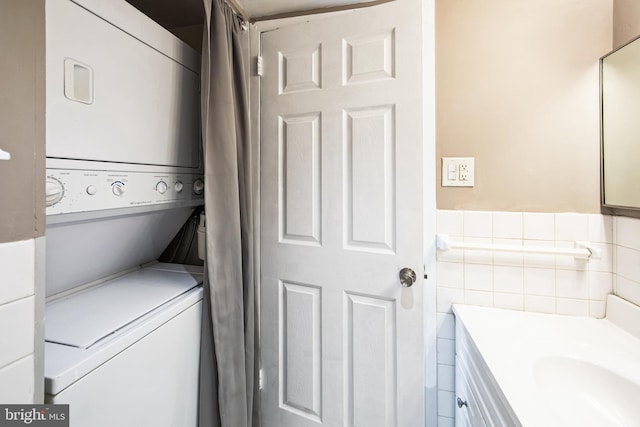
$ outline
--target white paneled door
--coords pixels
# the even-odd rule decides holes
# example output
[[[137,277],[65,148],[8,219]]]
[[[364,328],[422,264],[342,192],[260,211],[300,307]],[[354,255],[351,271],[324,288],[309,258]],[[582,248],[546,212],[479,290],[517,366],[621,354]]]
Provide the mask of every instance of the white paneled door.
[[[422,112],[421,5],[419,0],[401,0],[321,18],[263,33],[261,39],[264,73],[261,82],[261,295],[263,391],[262,402],[264,427],[344,426],[371,427],[412,427],[424,425],[424,361],[422,265]],[[412,286],[404,289],[399,280],[402,268],[413,269],[419,280]]]

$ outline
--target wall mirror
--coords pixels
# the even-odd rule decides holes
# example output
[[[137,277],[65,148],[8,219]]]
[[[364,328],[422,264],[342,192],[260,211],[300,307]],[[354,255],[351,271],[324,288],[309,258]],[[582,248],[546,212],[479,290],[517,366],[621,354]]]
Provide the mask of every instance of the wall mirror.
[[[620,48],[602,57],[600,61],[601,125],[601,197],[603,212],[613,214],[640,217],[640,36]]]

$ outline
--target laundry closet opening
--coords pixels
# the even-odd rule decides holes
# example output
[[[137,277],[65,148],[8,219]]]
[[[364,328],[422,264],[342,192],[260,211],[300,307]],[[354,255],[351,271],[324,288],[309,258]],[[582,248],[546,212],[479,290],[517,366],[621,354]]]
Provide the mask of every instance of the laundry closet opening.
[[[197,425],[198,411],[200,346],[203,305],[203,251],[198,252],[198,230],[205,226],[200,217],[204,203],[204,170],[202,158],[200,114],[200,54],[125,1],[107,3],[100,0],[64,0],[46,2],[46,210],[44,365],[46,403],[69,404],[71,425]]]

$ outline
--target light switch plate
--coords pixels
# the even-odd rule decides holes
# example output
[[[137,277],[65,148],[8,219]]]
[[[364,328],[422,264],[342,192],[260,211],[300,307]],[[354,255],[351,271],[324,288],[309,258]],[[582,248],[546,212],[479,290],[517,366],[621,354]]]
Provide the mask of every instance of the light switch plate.
[[[442,187],[474,187],[475,163],[475,159],[472,157],[442,157]]]

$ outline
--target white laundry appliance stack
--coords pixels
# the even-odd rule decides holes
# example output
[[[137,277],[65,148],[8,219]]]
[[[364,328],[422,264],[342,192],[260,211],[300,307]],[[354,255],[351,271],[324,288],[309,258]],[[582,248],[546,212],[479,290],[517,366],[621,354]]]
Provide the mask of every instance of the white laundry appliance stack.
[[[196,426],[197,417],[198,368],[202,302],[202,268],[155,262],[196,207],[203,204],[203,190],[199,116],[199,54],[122,0],[47,0],[46,5],[46,101],[47,187],[45,364],[46,402],[70,404],[70,426]]]

